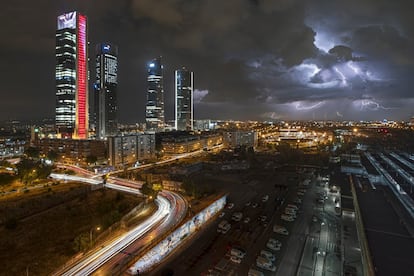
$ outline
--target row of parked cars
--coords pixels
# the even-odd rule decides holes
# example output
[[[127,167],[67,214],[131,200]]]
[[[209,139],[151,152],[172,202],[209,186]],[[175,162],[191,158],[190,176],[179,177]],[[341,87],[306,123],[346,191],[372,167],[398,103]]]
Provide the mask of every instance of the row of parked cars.
[[[273,272],[276,271],[276,265],[275,267],[276,258],[273,251],[277,251],[281,250],[282,243],[278,240],[271,238],[266,242],[266,249],[261,250],[259,254],[256,259],[256,266],[260,269],[268,270]],[[310,181],[309,181],[299,189],[297,195],[298,197],[291,203],[287,204],[281,217],[282,220],[290,222],[295,220],[297,216],[297,212],[299,211],[299,207],[302,202],[301,198],[306,192],[307,187]],[[273,232],[282,235],[288,236],[289,232],[285,227],[281,225],[275,224],[273,227]],[[264,276],[263,272],[260,271],[254,268],[250,268],[247,276]]]
[[[284,212],[281,216],[281,219],[285,221],[290,222],[294,221],[297,217],[298,206],[294,204],[289,204],[285,207]]]

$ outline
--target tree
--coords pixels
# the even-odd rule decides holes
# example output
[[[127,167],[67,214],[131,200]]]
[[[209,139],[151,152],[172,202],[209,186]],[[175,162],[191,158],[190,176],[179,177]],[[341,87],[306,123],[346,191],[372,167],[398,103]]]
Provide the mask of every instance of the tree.
[[[47,158],[53,161],[56,161],[58,159],[58,155],[57,152],[53,151],[55,150],[50,150],[47,154]]]
[[[25,152],[28,157],[33,158],[38,158],[40,153],[39,149],[35,147],[30,147],[28,148],[27,148]]]
[[[194,183],[192,179],[188,178],[185,178],[181,187],[183,188],[185,192],[188,196],[197,197],[199,195],[199,191]]]
[[[75,252],[80,252],[85,250],[88,249],[90,242],[90,241],[89,237],[87,233],[82,233],[74,239],[73,250],[74,248]]]
[[[148,197],[153,197],[151,198],[155,199],[158,193],[158,191],[155,191],[152,186],[151,184],[145,183],[144,183],[141,188],[141,190],[142,194],[146,195]]]
[[[97,157],[93,155],[90,155],[85,158],[87,159],[85,159],[88,164],[93,164],[97,162]]]
[[[24,158],[16,165],[17,169],[17,173],[19,178],[21,182],[23,182],[27,183],[30,179],[30,174],[32,174],[35,169],[35,164],[32,160]]]

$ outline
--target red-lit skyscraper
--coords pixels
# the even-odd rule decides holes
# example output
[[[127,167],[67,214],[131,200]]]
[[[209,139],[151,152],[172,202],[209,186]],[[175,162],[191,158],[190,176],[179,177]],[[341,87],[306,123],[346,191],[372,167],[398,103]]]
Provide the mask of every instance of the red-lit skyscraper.
[[[59,133],[62,137],[70,137],[78,139],[88,139],[88,66],[87,35],[87,17],[77,12],[70,12],[58,16],[57,20],[56,43],[56,126]]]

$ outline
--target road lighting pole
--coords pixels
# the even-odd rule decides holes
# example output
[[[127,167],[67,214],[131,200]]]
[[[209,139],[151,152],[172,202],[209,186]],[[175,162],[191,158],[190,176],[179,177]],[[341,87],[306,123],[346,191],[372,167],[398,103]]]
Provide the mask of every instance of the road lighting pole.
[[[95,227],[91,228],[90,233],[90,247],[92,247],[93,243],[93,232],[94,230],[99,231],[100,231],[101,228],[99,226],[95,228],[93,228]]]

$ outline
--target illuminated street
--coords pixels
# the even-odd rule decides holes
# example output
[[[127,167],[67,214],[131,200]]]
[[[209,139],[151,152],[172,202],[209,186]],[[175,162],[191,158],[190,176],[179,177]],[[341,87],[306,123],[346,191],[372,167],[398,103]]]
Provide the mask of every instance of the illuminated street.
[[[102,245],[102,247],[69,267],[64,268],[56,275],[71,275],[76,274],[81,275],[90,274],[98,269],[110,260],[112,261],[96,273],[105,275],[105,271],[111,271],[124,258],[133,254],[137,254],[149,244],[157,237],[161,236],[169,230],[175,227],[185,216],[187,212],[187,203],[182,197],[172,192],[165,191],[160,193],[158,197],[155,201],[159,209],[148,219],[127,233],[110,241],[110,243]],[[131,181],[126,181],[128,186],[123,186],[125,181],[117,178],[113,180],[118,184],[106,183],[105,187],[127,192],[140,194],[139,190],[130,187]],[[94,185],[101,184],[98,180],[85,177],[57,174],[52,174],[51,177],[62,180],[80,181]],[[124,252],[133,252],[128,254]]]

